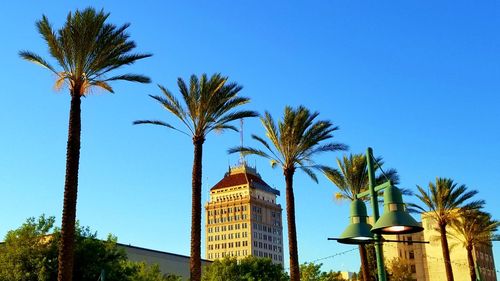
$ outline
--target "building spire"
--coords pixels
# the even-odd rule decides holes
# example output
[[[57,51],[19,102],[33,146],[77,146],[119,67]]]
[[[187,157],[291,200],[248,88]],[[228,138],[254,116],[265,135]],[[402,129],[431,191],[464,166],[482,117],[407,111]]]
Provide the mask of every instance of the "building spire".
[[[240,121],[240,147],[243,147],[243,124],[244,126],[243,118],[241,118]],[[239,163],[240,165],[245,166],[246,164],[245,157],[242,152],[240,152],[240,156]]]

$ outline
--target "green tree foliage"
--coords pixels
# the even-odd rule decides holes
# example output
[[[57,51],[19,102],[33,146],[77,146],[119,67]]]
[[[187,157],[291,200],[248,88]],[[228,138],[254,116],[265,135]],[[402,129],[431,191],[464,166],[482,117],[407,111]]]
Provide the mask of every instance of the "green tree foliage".
[[[305,263],[300,265],[300,280],[303,281],[342,281],[347,280],[342,277],[340,272],[331,271],[327,272],[320,271],[323,264]]]
[[[413,281],[412,277],[411,268],[410,264],[405,260],[400,258],[395,258],[390,260],[387,264],[388,277],[388,281]]]
[[[163,274],[160,270],[159,265],[155,264],[156,265],[149,265],[144,262],[135,262],[127,261],[124,266],[126,271],[130,274],[128,281],[182,281],[182,277],[171,274]]]
[[[266,281],[270,280],[283,281],[288,281],[288,276],[281,265],[272,263],[271,259],[249,256],[238,261],[236,258],[227,258],[215,261],[204,269],[202,280],[205,281]]]
[[[54,217],[47,217],[43,215],[36,219],[31,217],[20,227],[7,233],[4,243],[0,244],[0,281],[50,281],[57,280],[58,260],[58,247],[61,237],[60,229],[54,227]],[[117,247],[115,237],[110,234],[105,242],[96,238],[96,233],[91,231],[88,227],[82,227],[77,224],[75,235],[75,267],[73,273],[73,281],[96,281],[104,269],[106,281],[177,281],[174,276],[164,276],[160,271],[158,266],[149,266],[145,264],[128,261],[124,250]]]

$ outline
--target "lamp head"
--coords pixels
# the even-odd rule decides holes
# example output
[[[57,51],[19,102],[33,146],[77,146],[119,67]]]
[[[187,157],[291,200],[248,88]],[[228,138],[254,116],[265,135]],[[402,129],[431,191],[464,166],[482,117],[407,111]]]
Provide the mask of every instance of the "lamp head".
[[[384,213],[376,222],[371,230],[373,233],[394,235],[399,234],[408,234],[423,231],[423,227],[409,214],[404,203],[403,203],[401,191],[396,186],[389,186],[384,193]]]
[[[337,241],[344,244],[365,244],[373,242],[373,235],[370,231],[372,226],[366,222],[368,218],[366,208],[364,202],[356,198],[351,204],[350,209],[350,223]]]

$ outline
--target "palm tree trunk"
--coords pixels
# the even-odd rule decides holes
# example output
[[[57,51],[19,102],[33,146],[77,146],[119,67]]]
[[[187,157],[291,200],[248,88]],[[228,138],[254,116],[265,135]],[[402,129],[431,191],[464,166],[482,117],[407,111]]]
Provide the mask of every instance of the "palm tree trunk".
[[[364,245],[359,245],[359,250],[361,262],[361,267],[363,276],[363,280],[368,281],[370,281],[369,266],[367,256],[367,251]]]
[[[191,245],[190,268],[190,281],[201,281],[201,206],[202,170],[202,154],[204,139],[203,137],[193,136],[194,156],[192,172],[192,206],[191,229]]]
[[[471,281],[477,281],[477,278],[475,268],[475,262],[473,256],[473,249],[472,245],[467,245],[466,249],[467,251],[467,256],[469,268],[470,275],[471,277]]]
[[[298,256],[298,250],[296,230],[295,217],[295,205],[293,187],[293,177],[295,169],[285,169],[284,173],[286,185],[286,205],[287,215],[288,233],[289,247],[290,277],[290,281],[300,281],[300,276]]]
[[[71,281],[73,272],[75,232],[76,211],[77,197],[80,150],[81,120],[81,97],[78,92],[71,95],[67,148],[66,161],[66,170],[63,207],[61,234],[61,238],[59,247],[58,264],[58,281]]]
[[[444,260],[446,273],[447,281],[454,281],[454,278],[451,263],[449,250],[447,238],[446,233],[446,224],[440,224],[439,226],[442,250],[443,258]]]

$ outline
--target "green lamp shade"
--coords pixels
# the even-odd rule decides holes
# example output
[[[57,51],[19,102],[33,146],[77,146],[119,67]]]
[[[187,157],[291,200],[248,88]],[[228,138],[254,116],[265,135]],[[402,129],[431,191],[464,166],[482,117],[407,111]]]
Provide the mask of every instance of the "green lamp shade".
[[[339,243],[348,244],[365,244],[373,242],[373,235],[370,230],[371,230],[372,226],[367,223],[367,213],[365,204],[360,200],[356,199],[351,203],[350,212],[350,220],[351,222],[345,230],[340,236],[337,240]]]
[[[423,227],[410,215],[406,209],[405,204],[403,203],[401,191],[397,187],[391,186],[384,191],[384,213],[377,221],[374,225],[371,231],[378,234],[390,234],[394,235],[399,234],[409,234],[423,231]]]

